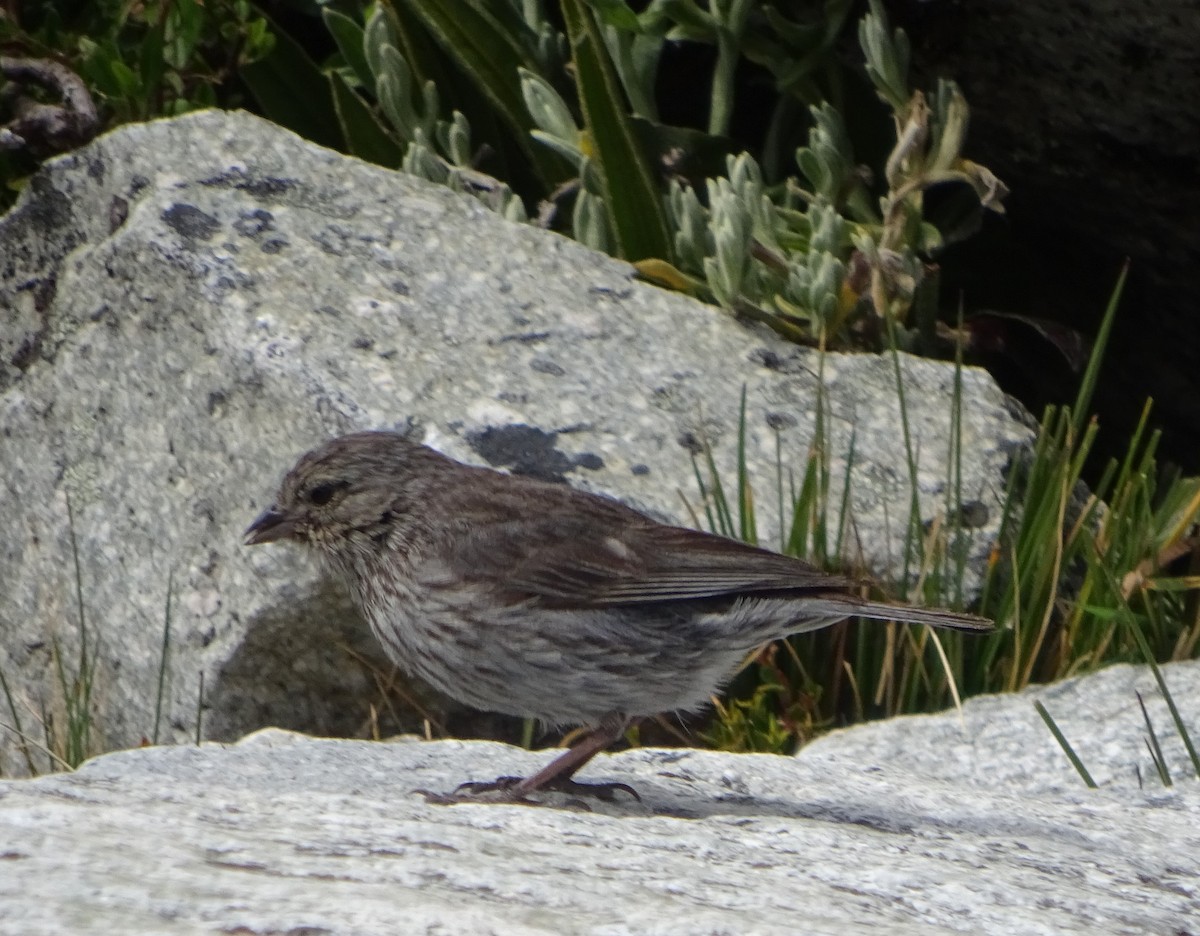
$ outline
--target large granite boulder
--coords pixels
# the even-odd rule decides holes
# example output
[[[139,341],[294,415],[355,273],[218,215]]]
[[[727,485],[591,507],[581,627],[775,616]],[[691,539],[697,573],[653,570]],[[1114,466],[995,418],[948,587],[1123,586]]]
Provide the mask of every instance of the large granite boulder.
[[[212,112],[124,128],[45,166],[0,225],[0,471],[5,535],[0,539],[0,665],[14,702],[0,701],[0,715],[40,741],[45,719],[64,732],[64,694],[54,655],[60,647],[69,691],[80,648],[80,612],[93,659],[94,746],[107,750],[151,739],[232,739],[267,724],[326,734],[361,735],[370,721],[380,653],[342,595],[295,549],[242,547],[241,534],[299,453],[332,435],[356,428],[401,427],[457,458],[531,473],[618,496],[660,515],[687,523],[679,492],[698,503],[691,455],[707,439],[727,480],[734,478],[740,396],[746,390],[747,451],[767,543],[775,542],[776,442],[789,472],[802,472],[816,417],[819,362],[814,354],[742,325],[715,309],[635,281],[629,267],[551,233],[508,223],[452,192],[318,148],[246,114]],[[910,486],[891,357],[830,356],[823,365],[835,517],[852,438],[855,449],[846,558],[880,574],[901,564]],[[964,372],[962,493],[978,523],[968,549],[978,563],[995,539],[1006,465],[1031,434],[986,373]],[[943,364],[902,357],[923,523],[959,505],[946,495],[953,370]],[[12,732],[1,732],[0,772],[10,775],[30,767]],[[161,716],[155,721],[169,591],[169,633]]]

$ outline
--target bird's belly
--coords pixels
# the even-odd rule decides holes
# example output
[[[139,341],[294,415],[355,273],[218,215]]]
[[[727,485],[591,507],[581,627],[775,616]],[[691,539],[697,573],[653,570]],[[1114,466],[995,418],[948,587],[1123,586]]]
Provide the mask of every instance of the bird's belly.
[[[746,648],[715,647],[693,630],[693,619],[662,607],[573,611],[518,607],[481,614],[459,607],[414,602],[388,615],[368,615],[375,633],[394,662],[455,700],[480,709],[534,718],[552,725],[594,724],[611,712],[635,717],[680,709],[693,710],[706,703],[744,656]]]

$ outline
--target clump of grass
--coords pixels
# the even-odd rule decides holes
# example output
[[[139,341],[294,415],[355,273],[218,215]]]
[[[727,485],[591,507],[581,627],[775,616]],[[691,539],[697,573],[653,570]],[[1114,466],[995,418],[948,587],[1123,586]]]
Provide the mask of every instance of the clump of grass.
[[[1014,689],[1098,668],[1108,662],[1181,660],[1194,655],[1200,636],[1195,590],[1200,586],[1200,575],[1172,575],[1169,566],[1196,550],[1195,532],[1200,512],[1200,480],[1160,470],[1155,459],[1159,433],[1149,431],[1149,402],[1121,460],[1111,460],[1090,494],[1079,480],[1099,428],[1096,420],[1086,416],[1124,279],[1123,271],[1107,310],[1074,407],[1047,408],[1033,454],[1011,478],[996,558],[981,599],[984,612],[1008,623],[1008,640],[994,642],[974,678],[978,692],[994,688]]]
[[[55,702],[49,706],[44,703],[37,709],[19,703],[2,669],[0,673],[0,687],[7,710],[8,721],[0,721],[0,728],[8,731],[14,738],[29,775],[34,776],[57,770],[74,770],[89,758],[104,751],[106,747],[95,718],[94,701],[101,645],[95,630],[87,622],[84,599],[84,586],[73,505],[69,493],[66,497],[68,530],[73,570],[74,596],[77,614],[77,647],[74,655],[69,655],[57,634],[50,637]],[[174,572],[168,575],[167,592],[153,723],[149,739],[143,738],[143,744],[159,743],[169,659]],[[26,729],[21,712],[23,706],[40,728],[40,740]],[[197,744],[200,736],[200,711],[198,707],[196,729]],[[201,673],[201,697],[204,691]]]
[[[1154,456],[1159,434],[1148,431],[1149,404],[1122,460],[1110,463],[1089,495],[1080,479],[1099,426],[1087,413],[1125,278],[1123,270],[1110,300],[1074,407],[1047,408],[1032,450],[1010,476],[999,534],[981,591],[972,609],[999,622],[995,634],[972,638],[911,627],[845,624],[788,639],[787,652],[754,659],[732,686],[729,700],[721,704],[708,739],[724,748],[789,751],[819,729],[868,717],[927,711],[958,702],[961,695],[1014,690],[1122,661],[1183,659],[1193,655],[1200,641],[1200,575],[1172,575],[1164,571],[1171,562],[1194,551],[1200,507],[1200,480],[1159,473]],[[957,359],[944,516],[922,528],[917,500],[917,457],[909,430],[898,356],[893,351],[905,454],[911,492],[900,581],[887,590],[894,596],[961,608],[971,594],[966,585],[966,530],[962,514],[961,353]],[[781,550],[829,568],[845,568],[843,544],[853,461],[853,444],[839,504],[831,505],[825,401],[819,396],[814,438],[797,480],[788,473],[789,506],[784,500],[783,454],[777,454],[776,496],[791,526],[781,536]],[[743,392],[735,493],[727,497],[710,450],[695,469],[708,529],[755,542],[754,498],[745,468],[745,396]]]
[[[99,642],[88,628],[83,597],[83,582],[72,502],[68,493],[66,499],[69,538],[73,565],[78,641],[77,655],[73,663],[69,660],[57,635],[51,635],[51,654],[60,707],[57,713],[43,704],[39,710],[30,712],[41,727],[41,742],[25,731],[19,708],[6,678],[0,671],[0,687],[3,691],[11,722],[1,725],[15,736],[26,765],[31,775],[42,773],[33,752],[40,753],[46,770],[61,769],[73,770],[94,753],[93,693],[100,647]]]
[[[850,622],[793,637],[752,657],[731,685],[727,700],[717,700],[716,717],[704,737],[721,749],[786,752],[827,728],[868,717],[939,708],[958,701],[965,661],[960,634],[936,635],[927,629]],[[823,391],[824,352],[818,354],[818,390],[813,441],[798,473],[784,470],[781,442],[777,433],[775,495],[781,519],[779,551],[866,579],[861,563],[848,562],[843,548],[851,525],[850,503],[855,465],[856,436],[851,435],[837,504],[830,504],[833,481],[828,440],[828,402]],[[947,544],[962,541],[961,517],[927,531],[920,526],[917,499],[917,459],[905,408],[899,358],[895,357],[906,465],[913,491],[906,531],[901,584],[882,591],[882,597],[921,597],[924,602],[962,607],[965,548],[947,549]],[[746,396],[743,390],[738,440],[736,489],[727,496],[711,450],[705,447],[694,467],[706,527],[715,532],[757,543],[755,501],[745,459]],[[952,437],[961,439],[961,380],[956,378],[952,420]],[[955,478],[948,486],[948,497],[961,494],[961,456],[951,453]],[[692,510],[693,522],[700,526],[700,516]],[[946,569],[957,570],[957,578],[946,575]],[[947,590],[959,600],[945,599]]]
[[[53,662],[65,712],[65,721],[60,734],[50,714],[43,714],[46,748],[56,754],[55,759],[73,771],[92,754],[94,724],[93,720],[92,699],[100,647],[99,639],[93,638],[89,647],[89,633],[85,613],[83,584],[74,513],[69,493],[66,498],[70,542],[74,575],[75,597],[78,616],[78,658],[73,666],[67,662],[57,635],[51,638]]]

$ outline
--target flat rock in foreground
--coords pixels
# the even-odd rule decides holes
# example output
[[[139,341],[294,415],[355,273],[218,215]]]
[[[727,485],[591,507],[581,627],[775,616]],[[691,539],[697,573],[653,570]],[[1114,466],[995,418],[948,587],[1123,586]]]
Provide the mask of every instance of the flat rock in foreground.
[[[74,774],[0,784],[0,934],[81,934],[284,933],[737,934],[1194,934],[1200,915],[1200,786],[1193,778],[1167,790],[1155,781],[1139,791],[1128,770],[1097,791],[1076,782],[1023,695],[973,700],[963,712],[898,720],[832,734],[794,758],[646,749],[597,758],[586,778],[630,781],[644,797],[580,811],[561,798],[551,808],[499,805],[428,806],[413,788],[452,789],[460,780],[531,771],[548,756],[491,743],[402,741],[394,744],[321,740],[267,730],[236,744],[135,750],[98,758]],[[1067,734],[1083,732],[1089,714],[1108,707],[1111,717],[1079,746],[1094,768],[1139,760],[1138,713],[1126,690],[1149,687],[1149,674],[1127,667],[1039,692],[1060,711]],[[1192,713],[1200,702],[1200,666],[1183,664],[1167,669],[1178,703]]]

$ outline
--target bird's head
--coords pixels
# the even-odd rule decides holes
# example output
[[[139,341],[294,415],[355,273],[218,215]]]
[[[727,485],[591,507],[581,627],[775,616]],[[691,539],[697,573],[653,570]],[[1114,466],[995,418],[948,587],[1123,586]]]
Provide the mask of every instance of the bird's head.
[[[402,520],[412,493],[409,489],[414,467],[428,457],[438,457],[432,451],[391,432],[362,432],[336,438],[303,455],[283,480],[274,503],[264,510],[244,532],[247,545],[292,540],[333,554],[381,535],[386,536]]]

